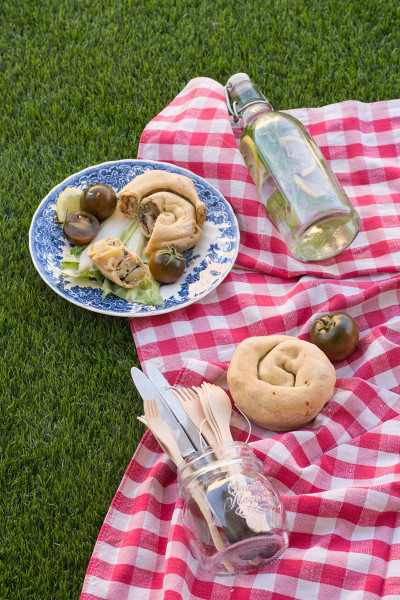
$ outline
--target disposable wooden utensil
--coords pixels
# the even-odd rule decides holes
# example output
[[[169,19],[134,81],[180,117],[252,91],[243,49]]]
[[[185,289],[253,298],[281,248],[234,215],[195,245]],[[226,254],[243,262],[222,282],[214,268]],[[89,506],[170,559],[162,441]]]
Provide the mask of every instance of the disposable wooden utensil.
[[[207,383],[203,383],[201,387],[207,391],[207,400],[209,405],[209,409],[212,414],[221,434],[222,441],[232,441],[232,437],[230,429],[230,422],[232,414],[232,408],[230,398],[222,388],[213,384]]]
[[[203,382],[201,386],[206,404],[207,404],[209,417],[212,421],[214,423],[214,427],[218,430],[218,435],[220,442],[224,442],[223,441],[221,433],[221,430],[212,406],[210,402],[209,392],[209,388],[206,382]]]
[[[152,432],[164,450],[177,466],[182,462],[183,458],[180,452],[175,436],[166,422],[162,419],[158,409],[157,401],[154,399],[144,399],[143,402],[146,422],[148,427]]]
[[[141,416],[137,416],[137,420],[141,422],[147,427],[148,427],[147,421],[145,416],[143,415],[139,415]]]
[[[194,392],[198,395],[204,414],[211,429],[217,441],[217,443],[221,443],[222,441],[221,433],[217,423],[216,424],[215,419],[208,402],[208,394],[207,390],[200,387],[193,387]]]
[[[188,417],[191,421],[199,430],[211,446],[216,445],[218,441],[211,427],[206,418],[199,396],[194,390],[186,388],[173,388],[173,390]]]
[[[173,461],[171,462],[175,462],[172,457],[169,451],[165,446],[161,440],[155,435],[154,431],[152,431],[153,434],[164,453]],[[145,416],[141,415],[136,418],[150,429],[148,426],[148,424]]]

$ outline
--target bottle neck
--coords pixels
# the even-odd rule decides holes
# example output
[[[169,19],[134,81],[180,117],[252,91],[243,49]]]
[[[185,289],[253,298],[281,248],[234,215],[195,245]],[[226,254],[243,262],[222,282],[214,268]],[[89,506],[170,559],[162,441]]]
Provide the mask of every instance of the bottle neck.
[[[249,105],[243,107],[240,116],[243,120],[244,126],[256,119],[260,115],[267,112],[273,112],[273,109],[270,103],[265,101],[259,101],[261,102],[256,102]]]
[[[228,110],[236,122],[242,117],[246,122],[262,112],[269,112],[273,110],[272,106],[251,80],[245,74],[241,74],[243,77],[236,80],[237,76],[235,76],[229,81],[225,88]]]

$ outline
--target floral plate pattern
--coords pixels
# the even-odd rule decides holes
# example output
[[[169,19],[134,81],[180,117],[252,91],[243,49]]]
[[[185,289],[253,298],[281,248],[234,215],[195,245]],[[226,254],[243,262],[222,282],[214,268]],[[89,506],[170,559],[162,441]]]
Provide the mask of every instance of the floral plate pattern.
[[[237,220],[230,205],[218,191],[202,178],[185,169],[166,163],[152,161],[131,159],[126,160],[107,162],[87,168],[69,177],[55,187],[51,191],[42,201],[33,217],[29,233],[29,246],[33,263],[43,280],[57,293],[69,301],[81,307],[95,312],[122,317],[137,317],[170,312],[189,305],[203,298],[218,286],[228,274],[234,263],[239,249],[239,230]],[[60,263],[64,254],[70,247],[57,220],[56,207],[58,196],[67,187],[85,188],[96,183],[108,184],[118,193],[130,180],[146,171],[156,169],[184,175],[192,179],[200,198],[207,205],[207,217],[203,227],[203,234],[199,242],[192,248],[184,253],[186,267],[184,275],[174,284],[162,285],[160,290],[165,304],[161,307],[139,305],[110,294],[103,299],[101,290],[94,284],[84,287],[73,284],[61,274]]]

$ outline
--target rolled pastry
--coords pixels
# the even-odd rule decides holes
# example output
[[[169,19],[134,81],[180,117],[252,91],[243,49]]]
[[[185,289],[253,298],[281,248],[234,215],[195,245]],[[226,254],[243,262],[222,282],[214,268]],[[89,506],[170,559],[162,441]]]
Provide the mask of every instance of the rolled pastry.
[[[110,237],[105,240],[101,240],[89,246],[87,250],[89,256],[93,262],[105,277],[122,287],[127,288],[133,288],[145,278],[148,276],[148,269],[139,256],[125,247],[119,238]]]
[[[162,191],[154,194],[143,199],[140,204],[141,210],[139,217],[141,228],[145,236],[150,238],[144,253],[149,256],[156,250],[165,247],[175,247],[180,253],[188,249],[195,245],[202,235],[202,231],[196,220],[195,210],[193,206],[181,197],[173,193]]]
[[[207,210],[206,205],[200,200],[194,184],[192,180],[185,176],[161,170],[150,170],[136,177],[125,186],[118,194],[120,199],[119,209],[125,214],[132,218],[137,218],[141,210],[141,201],[145,198],[159,191],[170,191],[180,196],[192,204],[195,210],[197,223],[200,227],[204,224]]]
[[[333,396],[336,379],[336,373],[332,364],[323,352],[315,345],[291,336],[279,335],[252,337],[245,340],[236,348],[228,369],[228,385],[234,401],[250,420],[264,428],[276,431],[285,431],[298,428],[310,422],[321,410],[327,401]]]

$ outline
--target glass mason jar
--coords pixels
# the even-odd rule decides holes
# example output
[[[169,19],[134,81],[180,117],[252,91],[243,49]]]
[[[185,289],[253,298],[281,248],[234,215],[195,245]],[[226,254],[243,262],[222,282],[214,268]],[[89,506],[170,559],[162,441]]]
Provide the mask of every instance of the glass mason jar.
[[[246,74],[240,73],[231,77],[226,86],[226,94],[228,109],[236,121],[242,118],[244,127],[240,148],[248,169],[258,189],[262,201],[272,222],[276,226],[294,257],[303,262],[321,261],[336,255],[349,246],[359,232],[360,219],[343,188],[316,144],[300,121],[288,114],[273,110],[270,104]]]
[[[262,473],[262,463],[254,454],[249,445],[241,442],[227,442],[216,446],[206,448],[192,454],[182,462],[178,469],[179,494],[184,502],[183,515],[183,523],[191,551],[201,564],[216,575],[228,575],[246,572],[261,568],[282,554],[288,544],[285,510],[278,492],[273,485]]]

